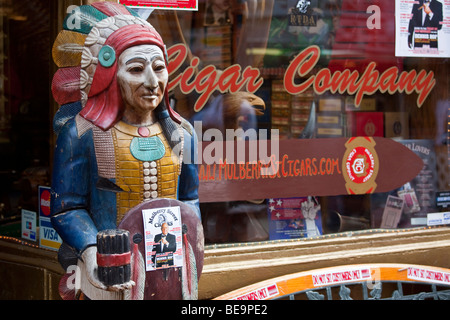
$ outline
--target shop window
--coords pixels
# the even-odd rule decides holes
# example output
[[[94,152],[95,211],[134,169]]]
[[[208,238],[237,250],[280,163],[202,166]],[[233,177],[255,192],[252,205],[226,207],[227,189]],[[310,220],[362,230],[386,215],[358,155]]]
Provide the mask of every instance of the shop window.
[[[278,138],[283,148],[298,148],[298,140],[309,140],[304,146],[325,146],[322,141],[363,136],[378,137],[395,142],[411,151],[410,157],[418,156],[421,168],[407,180],[399,175],[390,179],[392,184],[389,190],[367,190],[355,195],[347,193],[318,195],[308,191],[310,181],[298,176],[295,183],[283,183],[281,179],[261,179],[255,184],[236,183],[241,179],[256,179],[251,168],[236,166],[220,196],[213,195],[213,187],[203,191],[200,197],[206,244],[212,244],[320,237],[338,233],[375,231],[380,232],[430,227],[430,214],[445,211],[445,198],[449,187],[447,137],[447,122],[449,99],[447,71],[449,51],[444,43],[449,34],[449,26],[442,22],[439,31],[439,52],[427,43],[420,48],[410,49],[407,38],[408,24],[404,18],[414,10],[405,0],[396,9],[394,1],[375,2],[338,0],[320,1],[206,1],[199,1],[199,10],[195,12],[154,10],[148,19],[162,34],[174,59],[172,79],[176,79],[171,92],[175,109],[193,124],[197,121],[200,135],[203,140],[227,139],[227,129],[243,129],[244,134],[228,137],[237,140]],[[291,161],[285,168],[287,175],[295,169],[306,173],[343,174],[342,157],[328,164],[327,152],[323,152],[324,162],[319,158],[308,163]],[[215,166],[200,165],[201,182],[210,185],[223,183],[230,173]],[[365,92],[357,81],[372,71],[371,92]],[[423,86],[408,89],[401,81],[420,75]],[[252,72],[258,75],[234,92],[237,84]],[[386,162],[407,161],[384,152],[381,156]],[[292,71],[294,61],[310,67]],[[357,71],[358,78],[337,78],[347,72],[354,75]],[[392,79],[398,81],[389,88],[383,86]],[[399,170],[409,166],[406,162],[395,166]],[[378,185],[383,184],[388,177],[381,175]],[[396,30],[396,18],[401,19],[401,26]],[[256,135],[249,134],[247,129],[255,129]],[[204,134],[211,128],[219,130],[212,133]],[[263,194],[267,190],[267,195],[256,198],[251,196]],[[306,85],[316,75],[316,82]],[[444,5],[444,16],[450,13]],[[405,42],[398,47],[399,38]],[[229,76],[220,79],[221,73]],[[298,58],[302,51],[306,56]],[[195,69],[191,77],[187,73]]]
[[[38,201],[38,185],[49,185],[50,129],[50,100],[49,95],[50,79],[50,51],[52,41],[50,33],[51,27],[49,2],[40,0],[21,2],[9,0],[4,0],[0,6],[0,161],[0,234],[7,235],[20,236],[20,218],[22,209],[37,211]]]
[[[198,0],[198,11],[139,10],[161,34],[167,46],[171,65],[170,96],[174,109],[193,124],[206,153],[213,161],[199,163],[201,212],[206,244],[248,243],[257,241],[314,239],[347,232],[380,232],[445,225],[445,221],[432,223],[433,218],[443,219],[450,199],[449,153],[448,144],[450,27],[448,23],[450,8],[442,2],[443,19],[436,29],[414,29],[412,41],[408,36],[409,24],[407,20],[417,8],[408,1],[292,0],[270,1],[234,1]],[[37,211],[37,185],[49,185],[51,122],[54,114],[50,94],[52,36],[49,3],[35,0],[24,3],[5,1],[0,16],[1,45],[0,58],[1,84],[0,107],[1,188],[0,211],[3,218],[19,215],[22,208]],[[351,137],[374,137],[367,148],[379,162],[372,164],[370,155],[361,162],[354,157],[350,167],[356,175],[379,164],[392,171],[377,173],[376,183],[365,190],[354,190],[346,185],[344,160],[345,144]],[[225,156],[206,148],[209,142],[246,142],[245,165],[225,166]],[[277,148],[280,152],[275,162],[275,172],[266,162],[263,171],[257,160],[268,160]],[[257,145],[256,165],[249,162],[252,143]],[[396,142],[381,150],[377,149],[385,143]]]

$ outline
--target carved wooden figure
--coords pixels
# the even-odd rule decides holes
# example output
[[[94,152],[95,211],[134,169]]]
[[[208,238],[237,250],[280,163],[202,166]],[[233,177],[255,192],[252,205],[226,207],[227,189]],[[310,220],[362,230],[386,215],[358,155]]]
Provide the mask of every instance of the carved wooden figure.
[[[52,52],[55,63],[60,67],[52,80],[52,91],[55,99],[61,106],[54,118],[54,129],[58,136],[55,152],[52,182],[52,224],[64,242],[60,250],[60,256],[66,267],[72,263],[78,264],[81,290],[74,291],[64,287],[65,278],[61,282],[61,291],[64,298],[79,297],[79,292],[89,299],[191,299],[197,297],[197,281],[203,265],[203,233],[198,202],[198,171],[194,161],[197,148],[195,132],[190,124],[173,111],[169,104],[168,91],[168,65],[166,48],[159,34],[149,23],[122,5],[110,2],[101,2],[78,7],[68,14],[64,22],[64,28],[56,39]],[[152,271],[142,270],[143,242],[144,231],[135,226],[142,224],[141,210],[167,204],[180,207],[184,231],[183,244],[185,255],[183,267]],[[80,258],[75,260],[67,259],[66,251]],[[153,286],[158,283],[158,290]]]

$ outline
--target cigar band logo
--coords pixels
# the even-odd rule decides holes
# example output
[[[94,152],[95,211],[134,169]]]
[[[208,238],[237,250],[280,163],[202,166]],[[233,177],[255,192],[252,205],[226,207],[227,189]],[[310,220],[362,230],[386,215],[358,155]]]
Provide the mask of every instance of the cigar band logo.
[[[378,173],[379,165],[378,157],[374,147],[376,143],[373,138],[367,137],[358,137],[349,139],[345,145],[346,149],[342,162],[343,166],[342,170],[346,184],[346,189],[349,194],[358,194],[373,193],[377,186],[375,180]]]

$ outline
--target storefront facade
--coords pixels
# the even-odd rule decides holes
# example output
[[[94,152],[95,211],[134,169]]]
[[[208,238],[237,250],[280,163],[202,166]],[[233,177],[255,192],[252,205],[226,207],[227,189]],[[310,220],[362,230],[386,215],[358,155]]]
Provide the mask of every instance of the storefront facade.
[[[450,5],[444,1],[432,1],[433,14],[429,15],[410,1],[223,1],[203,0],[193,4],[194,8],[138,7],[137,12],[159,31],[166,44],[169,62],[169,93],[173,108],[193,125],[199,140],[199,195],[205,241],[205,262],[199,285],[199,299],[210,299],[243,286],[285,274],[331,266],[364,263],[408,263],[450,268],[448,214],[450,192],[449,157],[449,111]],[[0,114],[2,162],[1,208],[2,220],[0,261],[4,276],[13,273],[16,263],[36,272],[36,279],[46,284],[34,297],[55,298],[55,279],[63,270],[58,268],[55,248],[41,245],[39,232],[35,224],[35,237],[23,234],[24,214],[38,224],[46,189],[50,186],[55,135],[52,120],[59,106],[51,94],[52,78],[57,69],[52,56],[53,43],[62,27],[65,14],[91,2],[36,0],[21,4],[6,0],[2,8],[2,93]],[[21,297],[12,289],[4,291],[4,298]],[[414,25],[418,10],[421,14],[421,26]],[[14,250],[28,258],[17,258]],[[10,287],[18,286],[18,282],[11,281]]]

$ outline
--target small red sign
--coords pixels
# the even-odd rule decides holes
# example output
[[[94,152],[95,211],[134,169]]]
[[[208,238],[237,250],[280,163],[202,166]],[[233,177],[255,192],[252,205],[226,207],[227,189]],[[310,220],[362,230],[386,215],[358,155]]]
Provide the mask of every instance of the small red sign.
[[[119,0],[119,3],[128,6],[136,8],[143,8],[162,9],[187,10],[198,11],[198,0]]]
[[[50,193],[50,189],[45,187],[39,187],[39,201],[40,215],[48,216],[50,216],[50,197],[51,199]]]

